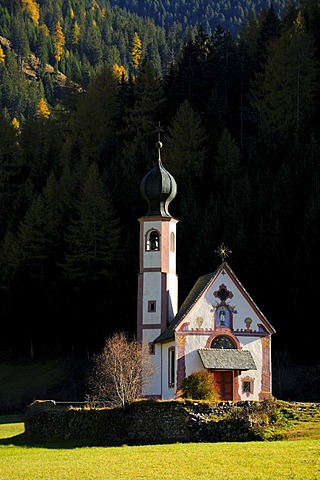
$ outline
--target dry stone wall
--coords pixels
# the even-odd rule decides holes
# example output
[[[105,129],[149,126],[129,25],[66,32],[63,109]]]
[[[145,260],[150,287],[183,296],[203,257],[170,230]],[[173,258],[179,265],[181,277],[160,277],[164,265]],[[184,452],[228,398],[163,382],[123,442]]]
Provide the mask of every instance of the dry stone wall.
[[[89,443],[104,445],[129,445],[186,442],[248,441],[260,439],[256,416],[251,413],[249,402],[242,402],[237,404],[225,403],[214,405],[192,402],[170,401],[166,402],[152,401],[133,402],[122,409],[98,408],[100,409],[67,407],[58,405],[53,401],[36,401],[28,407],[25,419],[25,430],[26,434],[41,440],[85,440]]]

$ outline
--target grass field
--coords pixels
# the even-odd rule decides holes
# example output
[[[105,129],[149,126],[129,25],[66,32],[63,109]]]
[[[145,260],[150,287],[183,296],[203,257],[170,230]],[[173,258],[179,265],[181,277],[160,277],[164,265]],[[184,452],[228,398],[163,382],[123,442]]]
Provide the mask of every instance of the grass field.
[[[291,439],[271,442],[223,443],[200,443],[142,446],[102,447],[81,447],[65,443],[55,444],[51,443],[36,445],[29,443],[24,437],[24,424],[18,416],[1,416],[0,421],[0,480],[153,480],[214,480],[218,479],[237,480],[262,480],[266,479],[279,480],[320,480],[320,442],[318,422],[316,431],[308,428],[309,422],[305,425],[296,423],[292,430]],[[305,437],[302,431],[306,431]]]

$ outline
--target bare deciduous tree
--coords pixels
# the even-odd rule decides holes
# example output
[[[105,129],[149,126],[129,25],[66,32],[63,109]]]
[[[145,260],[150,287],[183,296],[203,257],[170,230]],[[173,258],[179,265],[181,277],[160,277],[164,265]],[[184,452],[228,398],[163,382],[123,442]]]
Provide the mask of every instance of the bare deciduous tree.
[[[91,394],[86,397],[90,404],[105,404],[111,406],[120,406],[124,407],[126,403],[141,397],[142,388],[150,381],[153,372],[153,368],[150,356],[148,352],[148,347],[135,340],[130,340],[125,333],[121,332],[115,334],[107,339],[105,345],[100,353],[94,356],[93,361],[94,363],[89,382]]]

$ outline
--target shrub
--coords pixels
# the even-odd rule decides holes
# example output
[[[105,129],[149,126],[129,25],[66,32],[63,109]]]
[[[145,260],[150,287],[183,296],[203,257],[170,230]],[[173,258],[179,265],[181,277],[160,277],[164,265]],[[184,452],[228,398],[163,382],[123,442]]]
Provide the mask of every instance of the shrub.
[[[182,386],[182,394],[184,398],[191,398],[195,400],[199,400],[218,401],[219,397],[216,384],[212,374],[205,370],[201,371],[194,372],[184,379]]]

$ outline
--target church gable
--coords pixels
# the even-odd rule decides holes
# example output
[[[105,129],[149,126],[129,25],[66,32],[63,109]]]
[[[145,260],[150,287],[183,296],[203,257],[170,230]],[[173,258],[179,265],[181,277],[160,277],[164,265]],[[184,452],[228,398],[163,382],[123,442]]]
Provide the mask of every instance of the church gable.
[[[274,329],[270,324],[241,284],[227,263],[223,262],[216,272],[199,278],[175,317],[167,329],[155,341],[166,341],[173,337],[175,332],[188,332],[193,333],[200,332],[202,333],[216,331],[221,333],[229,331],[236,335],[254,334],[259,336],[273,333]]]

